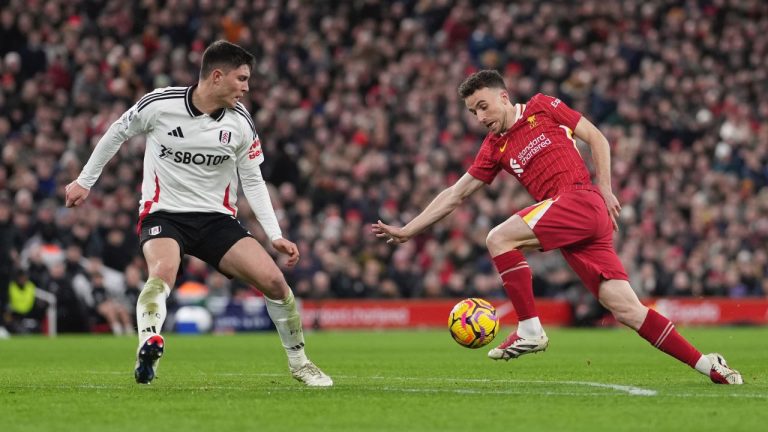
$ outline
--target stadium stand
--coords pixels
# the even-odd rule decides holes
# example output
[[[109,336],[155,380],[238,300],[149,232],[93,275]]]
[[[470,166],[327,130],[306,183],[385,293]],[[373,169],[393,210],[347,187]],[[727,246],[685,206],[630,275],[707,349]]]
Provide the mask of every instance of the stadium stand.
[[[396,249],[375,240],[367,226],[377,219],[397,224],[394,214],[409,219],[444,186],[458,179],[472,160],[484,133],[463,108],[455,88],[468,73],[486,67],[502,71],[513,100],[524,100],[538,92],[556,95],[599,125],[613,145],[613,187],[624,208],[616,244],[639,296],[681,296],[764,297],[768,292],[768,66],[768,3],[758,0],[629,1],[611,0],[572,2],[435,0],[329,2],[152,0],[140,2],[73,0],[26,1],[2,0],[0,24],[0,189],[13,214],[0,222],[12,265],[3,272],[23,269],[36,286],[50,287],[71,271],[89,280],[89,264],[79,269],[66,264],[68,252],[107,270],[104,285],[113,295],[124,295],[126,271],[133,291],[145,270],[134,231],[144,144],[142,136],[126,142],[104,172],[84,208],[65,209],[62,186],[74,179],[102,132],[128,107],[154,87],[194,84],[203,47],[220,38],[242,45],[257,56],[248,105],[267,154],[264,169],[286,237],[299,243],[303,261],[286,274],[298,297],[309,299],[346,298],[504,297],[484,244],[486,231],[532,200],[514,181],[496,182],[429,233]],[[584,290],[557,254],[530,254],[537,296],[579,300]],[[194,260],[186,260],[180,281],[206,282],[217,292],[236,297],[249,288],[231,284]],[[265,239],[245,199],[239,201],[240,217],[260,240]],[[72,309],[93,309],[86,282],[80,293]]]

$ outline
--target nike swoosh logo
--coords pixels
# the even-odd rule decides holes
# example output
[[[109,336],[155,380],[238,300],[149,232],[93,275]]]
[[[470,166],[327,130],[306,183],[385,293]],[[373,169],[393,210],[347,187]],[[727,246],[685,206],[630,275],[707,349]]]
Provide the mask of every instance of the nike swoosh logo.
[[[505,151],[508,141],[508,140],[509,139],[505,140],[504,144],[501,148],[500,146],[500,152],[504,153],[503,152]]]

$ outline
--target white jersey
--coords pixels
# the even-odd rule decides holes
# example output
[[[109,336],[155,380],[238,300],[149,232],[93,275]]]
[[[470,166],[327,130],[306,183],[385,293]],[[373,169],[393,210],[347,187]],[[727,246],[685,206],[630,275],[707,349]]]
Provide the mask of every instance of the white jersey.
[[[259,166],[265,158],[251,116],[240,102],[234,109],[221,109],[208,115],[201,112],[192,104],[193,87],[170,87],[157,89],[143,97],[111,126],[101,139],[77,180],[80,185],[89,189],[95,184],[105,165],[117,152],[124,141],[137,134],[145,134],[147,138],[143,169],[142,195],[139,207],[140,220],[149,214],[157,211],[176,212],[214,212],[237,216],[238,173],[245,194],[259,221],[271,240],[282,237]]]

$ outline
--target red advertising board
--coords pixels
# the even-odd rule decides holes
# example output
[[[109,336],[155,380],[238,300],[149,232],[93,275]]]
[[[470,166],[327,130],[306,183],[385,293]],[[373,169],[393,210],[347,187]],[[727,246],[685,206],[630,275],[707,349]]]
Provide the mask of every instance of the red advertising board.
[[[700,299],[688,298],[660,298],[643,300],[645,304],[661,313],[677,324],[684,325],[710,325],[733,324],[744,324],[763,325],[768,324],[768,300],[764,298],[749,298],[739,299],[717,298],[704,298]]]
[[[447,326],[448,314],[459,299],[445,299],[443,300],[305,300],[301,303],[303,323],[306,328],[345,329],[361,328],[412,328],[443,327]],[[570,305],[566,301],[538,300],[537,307],[542,323],[552,325],[568,325],[572,321]],[[503,324],[515,324],[516,320],[513,307],[509,301],[494,302]]]
[[[439,300],[305,300],[301,302],[303,322],[306,328],[347,329],[420,328],[441,328],[446,326],[449,312],[458,299],[441,299]],[[659,298],[657,299],[644,299],[643,303],[665,315],[678,325],[718,325],[739,324],[768,325],[768,299],[762,298],[736,299],[712,298]],[[550,326],[566,326],[571,324],[573,319],[571,306],[565,301],[542,299],[537,299],[536,304],[542,324]],[[495,305],[504,325],[516,324],[516,319],[513,307],[509,301],[495,300]],[[603,324],[614,323],[612,319]]]

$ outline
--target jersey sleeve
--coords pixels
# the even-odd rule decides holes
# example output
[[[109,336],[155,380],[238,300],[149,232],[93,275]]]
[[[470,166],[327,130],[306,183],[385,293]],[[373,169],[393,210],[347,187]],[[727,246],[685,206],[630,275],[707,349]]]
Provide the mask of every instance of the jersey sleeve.
[[[467,171],[471,175],[487,184],[491,183],[500,171],[501,169],[496,160],[492,159],[492,150],[490,137],[490,133],[482,144],[474,161]]]
[[[259,138],[256,132],[249,114],[239,105],[237,110],[242,109],[246,114],[243,127],[242,139],[238,146],[236,153],[238,173],[244,194],[259,222],[270,240],[273,241],[282,237],[282,233],[271,201],[266,183],[261,173],[260,164],[264,161],[264,157]],[[239,115],[243,113],[238,111]]]
[[[558,123],[567,127],[572,130],[574,130],[582,116],[579,112],[572,109],[560,99],[539,93],[531,99],[536,102]]]
[[[264,157],[259,138],[254,125],[253,120],[250,114],[242,104],[238,103],[235,109],[241,124],[241,140],[239,148],[241,150],[247,150],[247,159],[252,164],[260,165],[264,161]],[[246,162],[242,159],[239,159],[239,162]]]
[[[148,133],[152,129],[151,125],[154,114],[153,106],[143,106],[142,102],[158,91],[157,90],[144,97],[128,110],[121,115],[107,130],[96,145],[92,154],[77,179],[77,183],[89,190],[97,181],[104,167],[108,162],[119,150],[124,141],[136,135]]]

